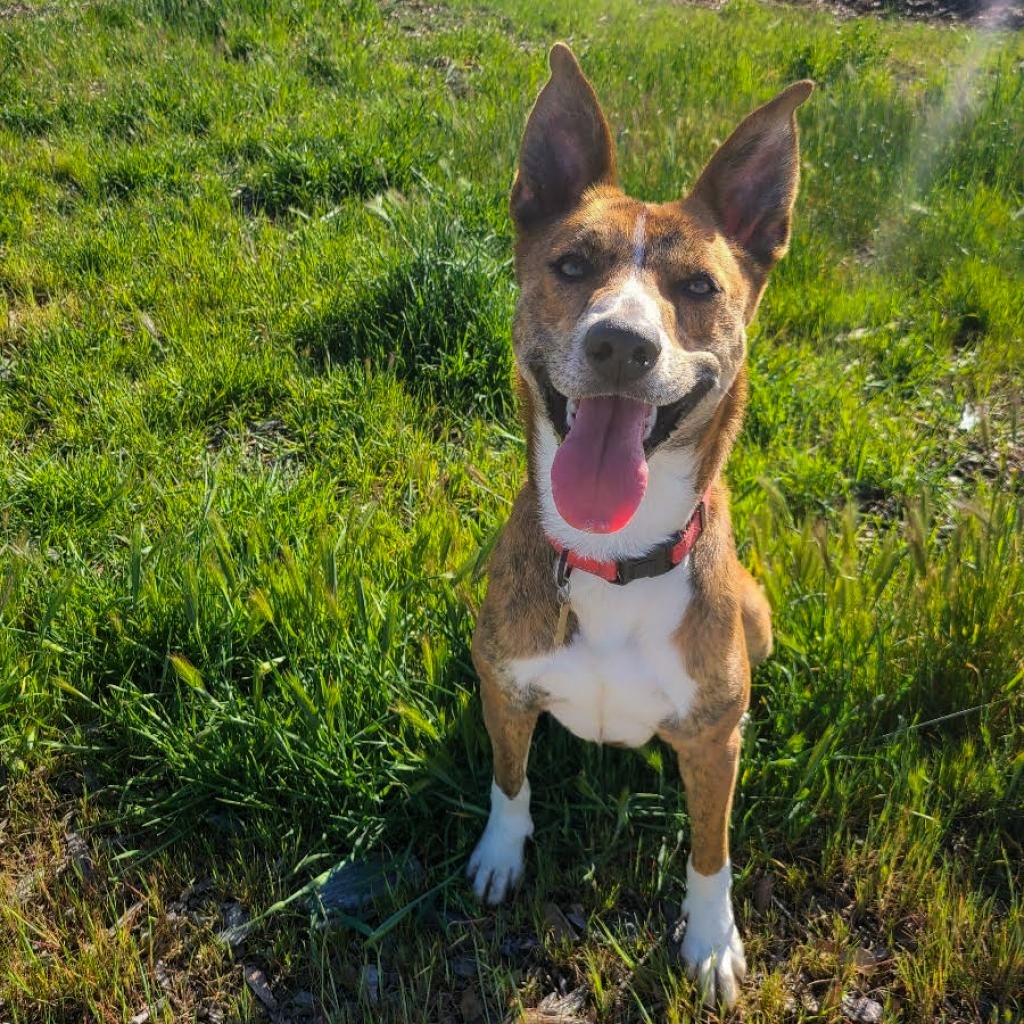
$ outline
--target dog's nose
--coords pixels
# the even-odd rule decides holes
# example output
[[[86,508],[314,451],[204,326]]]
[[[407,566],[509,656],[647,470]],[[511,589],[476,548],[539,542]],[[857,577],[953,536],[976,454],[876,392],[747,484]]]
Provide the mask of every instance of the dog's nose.
[[[653,367],[660,355],[661,345],[656,335],[643,333],[638,329],[614,321],[602,320],[589,327],[583,342],[587,360],[602,379],[609,384],[620,385],[636,381]]]

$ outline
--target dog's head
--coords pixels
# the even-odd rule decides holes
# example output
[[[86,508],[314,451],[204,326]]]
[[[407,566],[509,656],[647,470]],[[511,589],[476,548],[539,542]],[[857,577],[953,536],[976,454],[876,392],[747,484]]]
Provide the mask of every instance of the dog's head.
[[[517,233],[516,264],[520,292],[515,331],[516,358],[525,391],[532,474],[557,507],[558,515],[573,533],[605,534],[619,531],[635,516],[647,489],[649,459],[697,446],[743,366],[746,327],[753,316],[772,265],[786,252],[798,179],[798,143],[795,111],[814,88],[810,82],[797,82],[746,118],[714,155],[686,198],[665,204],[648,204],[628,197],[617,187],[614,143],[595,94],[568,47],[557,43],[550,53],[551,73],[528,118],[511,196],[511,212]]]

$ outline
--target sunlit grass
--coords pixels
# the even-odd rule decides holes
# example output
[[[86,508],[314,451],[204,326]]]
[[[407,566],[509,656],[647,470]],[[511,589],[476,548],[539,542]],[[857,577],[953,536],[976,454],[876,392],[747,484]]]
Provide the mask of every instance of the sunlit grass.
[[[511,240],[505,205],[519,132],[553,38],[572,39],[618,133],[623,183],[646,199],[678,196],[735,120],[792,78],[814,76],[820,87],[801,114],[804,172],[792,251],[777,271],[752,334],[748,426],[729,466],[739,545],[775,606],[777,653],[756,675],[733,827],[738,909],[754,975],[745,997],[748,1020],[834,1020],[845,996],[867,995],[902,1020],[1011,1020],[1022,1011],[1024,572],[1020,389],[1024,328],[1024,52],[1019,36],[875,21],[837,23],[824,14],[734,0],[719,12],[671,5],[595,4],[549,13],[509,0],[492,6],[106,0],[95,4],[21,5],[0,17],[0,747],[0,1013],[11,1020],[180,1019],[212,1008],[241,1017],[259,1012],[240,965],[258,966],[287,1013],[299,1019],[305,992],[334,1020],[494,1020],[564,988],[583,1020],[693,1020],[696,998],[667,941],[681,898],[687,821],[673,762],[656,744],[638,752],[591,748],[544,723],[532,757],[537,834],[527,886],[515,907],[482,915],[460,877],[482,822],[491,767],[467,650],[485,555],[524,471],[510,382]],[[420,866],[378,902],[324,929],[302,888],[336,862],[379,854]],[[235,901],[255,916],[289,897],[232,952],[214,938]],[[587,927],[578,940],[549,935],[550,903],[580,909]],[[93,867],[88,879],[68,860],[68,833],[83,836]]]

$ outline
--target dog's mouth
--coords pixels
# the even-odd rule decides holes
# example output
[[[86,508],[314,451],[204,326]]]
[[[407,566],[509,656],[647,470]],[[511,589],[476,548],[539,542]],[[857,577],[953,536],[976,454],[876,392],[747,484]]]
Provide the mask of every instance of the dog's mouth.
[[[543,367],[533,367],[548,416],[561,442],[551,468],[552,495],[560,516],[571,526],[588,532],[609,533],[622,529],[633,517],[646,491],[649,458],[715,384],[712,375],[699,378],[698,383],[679,399],[661,407],[621,395],[572,398],[557,391]]]
[[[649,457],[675,430],[680,423],[699,403],[714,386],[715,378],[709,373],[700,377],[695,385],[684,395],[674,402],[660,406],[645,404],[645,415],[642,439],[645,457]],[[540,388],[548,417],[555,430],[560,442],[565,441],[574,425],[581,401],[586,402],[594,400],[569,398],[554,387],[546,370],[541,364],[531,366],[531,370]],[[616,401],[627,403],[635,400],[622,396],[613,396]]]

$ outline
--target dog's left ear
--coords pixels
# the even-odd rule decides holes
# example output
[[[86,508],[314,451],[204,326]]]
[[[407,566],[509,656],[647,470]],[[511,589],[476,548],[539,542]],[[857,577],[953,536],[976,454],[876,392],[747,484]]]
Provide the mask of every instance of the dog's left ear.
[[[808,98],[814,87],[813,81],[797,81],[747,117],[719,148],[701,174],[690,196],[708,208],[721,232],[732,242],[738,245],[754,260],[758,277],[765,277],[773,264],[785,254],[789,242],[791,217],[799,181],[799,152],[796,108]]]
[[[615,182],[615,152],[612,137],[595,93],[568,46],[556,42],[549,54],[551,75],[538,97],[529,116],[519,154],[518,168],[510,199],[510,211],[518,228],[525,229],[548,222],[573,210],[588,187],[601,183]]]

